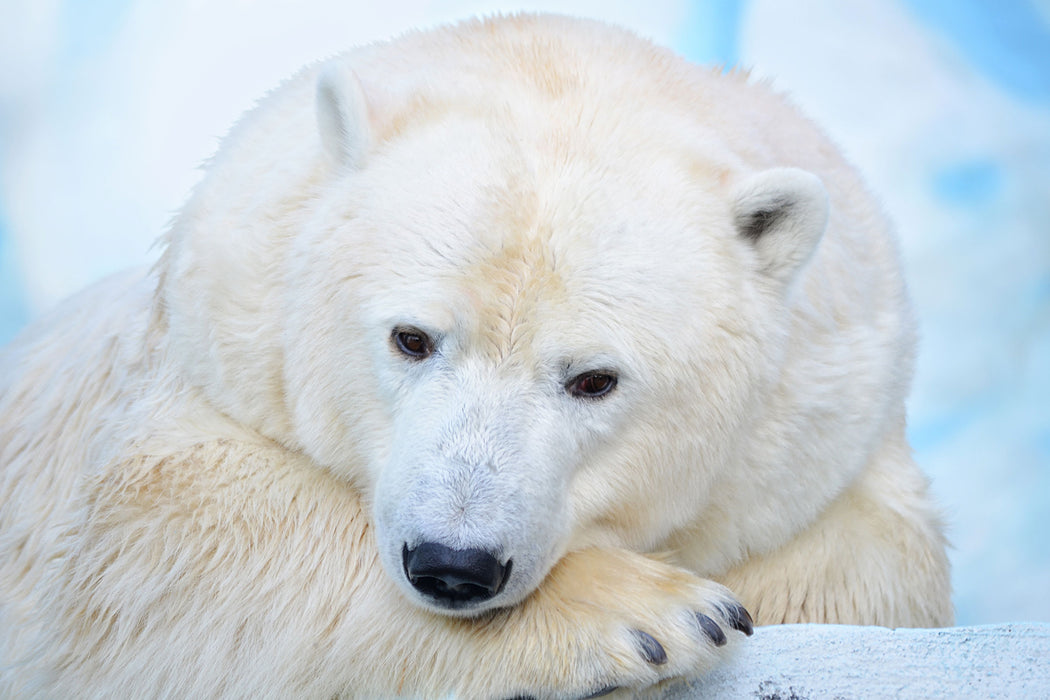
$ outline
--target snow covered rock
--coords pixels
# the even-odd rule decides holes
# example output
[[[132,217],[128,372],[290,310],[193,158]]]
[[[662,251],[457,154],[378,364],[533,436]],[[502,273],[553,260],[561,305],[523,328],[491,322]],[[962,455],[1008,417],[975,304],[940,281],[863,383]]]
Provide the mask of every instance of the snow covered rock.
[[[828,698],[1050,698],[1050,624],[1017,623],[1009,624],[937,629],[897,629],[828,625],[784,625],[758,628],[731,661],[696,683],[669,688],[662,698],[669,700],[696,698],[787,700]]]

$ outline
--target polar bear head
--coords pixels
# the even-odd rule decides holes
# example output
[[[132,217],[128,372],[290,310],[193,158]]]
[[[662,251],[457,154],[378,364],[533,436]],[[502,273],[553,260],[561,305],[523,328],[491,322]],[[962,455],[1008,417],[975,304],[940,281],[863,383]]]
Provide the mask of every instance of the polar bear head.
[[[544,42],[523,30],[513,42],[451,49],[416,36],[408,48],[379,47],[331,60],[269,98],[231,137],[172,232],[163,283],[174,352],[184,358],[184,372],[220,410],[359,487],[368,505],[382,564],[408,597],[429,608],[460,616],[516,603],[532,592],[566,549],[601,543],[652,549],[711,507],[725,508],[742,443],[776,377],[793,285],[821,238],[828,216],[827,194],[816,176],[791,167],[754,168],[726,149],[717,129],[691,116],[698,105],[657,96],[631,62],[664,65],[668,57],[638,40],[619,38],[638,56],[602,57],[599,44],[544,57]],[[512,55],[515,43],[533,45],[533,58]]]

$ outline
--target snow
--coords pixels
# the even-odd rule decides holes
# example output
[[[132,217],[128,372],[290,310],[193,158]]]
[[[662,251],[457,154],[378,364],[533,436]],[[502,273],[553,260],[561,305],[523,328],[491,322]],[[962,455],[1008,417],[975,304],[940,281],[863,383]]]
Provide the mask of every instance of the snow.
[[[667,700],[683,700],[690,698],[805,700],[812,698],[896,698],[900,700],[922,700],[966,698],[1046,698],[1050,692],[1050,624],[1021,623],[925,630],[827,625],[788,625],[760,628],[738,648],[728,664],[718,667],[700,681],[673,687],[658,696]]]

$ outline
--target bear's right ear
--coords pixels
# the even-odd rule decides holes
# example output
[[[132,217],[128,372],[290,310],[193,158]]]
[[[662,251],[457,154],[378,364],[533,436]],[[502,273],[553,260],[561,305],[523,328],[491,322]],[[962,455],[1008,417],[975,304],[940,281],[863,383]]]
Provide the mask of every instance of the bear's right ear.
[[[811,173],[795,168],[775,168],[753,175],[736,188],[732,211],[737,232],[756,248],[765,274],[786,285],[790,283],[796,273],[812,255],[826,228],[829,214],[828,194],[820,179]]]
[[[319,75],[316,94],[316,109],[319,132],[323,148],[335,164],[347,169],[356,169],[361,165],[372,140],[367,102],[361,84],[354,73],[343,61],[336,59],[323,66]]]

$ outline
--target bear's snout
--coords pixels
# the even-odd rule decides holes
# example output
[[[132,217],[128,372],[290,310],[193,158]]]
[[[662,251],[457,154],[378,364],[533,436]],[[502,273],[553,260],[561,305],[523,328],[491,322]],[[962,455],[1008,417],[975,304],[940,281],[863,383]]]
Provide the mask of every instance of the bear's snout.
[[[451,608],[464,608],[490,599],[501,591],[511,573],[512,559],[503,564],[492,553],[479,549],[453,549],[436,542],[424,542],[411,549],[404,543],[402,551],[402,561],[405,574],[413,588],[439,606]]]

